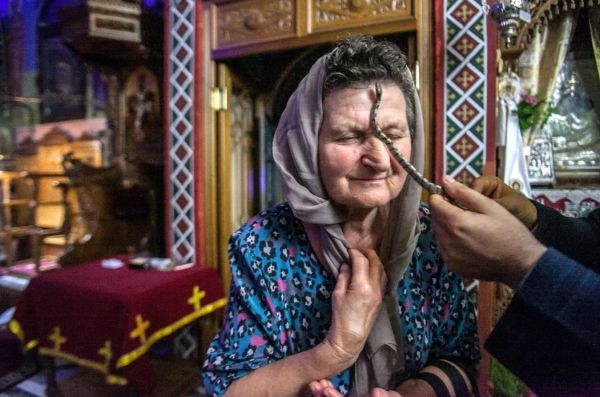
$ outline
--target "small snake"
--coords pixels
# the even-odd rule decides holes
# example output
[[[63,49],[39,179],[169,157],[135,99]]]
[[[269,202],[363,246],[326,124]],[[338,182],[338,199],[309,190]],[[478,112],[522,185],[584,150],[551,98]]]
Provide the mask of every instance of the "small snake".
[[[388,136],[381,130],[377,123],[377,112],[381,102],[382,92],[380,83],[376,82],[375,84],[376,92],[376,98],[371,111],[371,122],[372,126],[375,131],[377,138],[381,140],[387,147],[394,157],[406,172],[423,188],[429,191],[430,194],[437,194],[444,195],[443,189],[441,186],[431,182],[427,179],[411,164],[402,156]]]

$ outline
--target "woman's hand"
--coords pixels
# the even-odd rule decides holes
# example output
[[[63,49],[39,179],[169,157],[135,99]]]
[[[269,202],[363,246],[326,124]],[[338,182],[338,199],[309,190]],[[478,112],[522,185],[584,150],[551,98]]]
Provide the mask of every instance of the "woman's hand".
[[[332,323],[324,341],[332,350],[336,358],[343,368],[347,368],[355,362],[363,348],[379,311],[387,281],[383,265],[374,250],[367,250],[366,255],[355,249],[350,249],[350,256],[352,268],[345,264],[341,267],[336,286],[332,295]]]
[[[536,223],[537,219],[537,210],[534,204],[525,197],[524,195],[505,184],[502,180],[497,177],[491,176],[482,176],[473,181],[472,185],[472,189],[484,195],[493,199],[501,205],[522,222],[526,226],[531,230]]]
[[[319,381],[315,381],[310,383],[309,388],[311,392],[313,397],[343,397],[341,393],[334,388],[332,383],[328,380],[321,380]],[[404,396],[395,391],[387,391],[383,389],[379,388],[373,388],[367,397],[402,397]]]
[[[312,397],[342,397],[341,393],[337,392],[330,380],[325,379],[318,381],[314,381],[309,384],[309,388],[312,395]]]
[[[387,391],[383,389],[379,388],[374,388],[370,392],[368,397],[403,397],[404,395],[396,391]]]

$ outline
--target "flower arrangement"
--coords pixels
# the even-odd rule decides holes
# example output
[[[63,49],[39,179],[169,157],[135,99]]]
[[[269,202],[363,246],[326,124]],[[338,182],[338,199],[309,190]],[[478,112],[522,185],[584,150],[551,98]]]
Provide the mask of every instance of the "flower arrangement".
[[[520,130],[523,132],[529,129],[534,125],[543,125],[549,117],[551,110],[548,106],[545,106],[546,102],[543,100],[539,100],[536,96],[526,93],[522,93],[520,102],[517,105],[516,112],[518,117]]]

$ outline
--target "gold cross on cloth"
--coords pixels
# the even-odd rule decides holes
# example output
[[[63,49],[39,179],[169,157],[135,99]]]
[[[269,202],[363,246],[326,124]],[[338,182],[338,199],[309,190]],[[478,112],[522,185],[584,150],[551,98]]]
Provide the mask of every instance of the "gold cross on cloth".
[[[98,354],[104,357],[105,358],[104,363],[105,363],[105,367],[108,369],[110,361],[113,355],[111,347],[111,342],[108,340],[106,340],[104,346],[98,350]]]
[[[195,311],[199,310],[201,307],[201,302],[202,298],[204,298],[206,294],[205,291],[200,291],[198,286],[196,284],[193,289],[193,293],[191,297],[187,300],[188,304],[193,305]]]
[[[49,339],[54,342],[54,349],[60,351],[61,347],[61,345],[65,343],[66,342],[66,338],[61,335],[60,327],[56,326],[54,329],[53,333],[49,336]]]
[[[138,337],[140,338],[141,345],[142,344],[146,342],[146,329],[149,327],[150,323],[148,320],[144,321],[141,315],[140,314],[136,314],[135,319],[136,323],[136,327],[130,334],[130,338],[134,339]]]

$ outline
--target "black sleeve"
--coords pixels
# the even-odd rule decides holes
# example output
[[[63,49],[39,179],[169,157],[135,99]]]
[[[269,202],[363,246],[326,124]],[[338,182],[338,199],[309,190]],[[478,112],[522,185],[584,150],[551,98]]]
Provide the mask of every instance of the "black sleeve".
[[[593,210],[587,218],[571,218],[562,215],[558,212],[539,203],[534,202],[537,208],[538,214],[538,222],[534,232],[537,239],[545,245],[550,246],[560,251],[565,255],[600,273],[600,209]]]
[[[486,341],[485,347],[496,359],[518,376],[538,395],[558,397],[577,396],[600,396],[600,333],[598,329],[600,322],[600,301],[597,297],[600,290],[600,275],[564,256],[551,247],[543,256],[519,289],[509,306]]]

